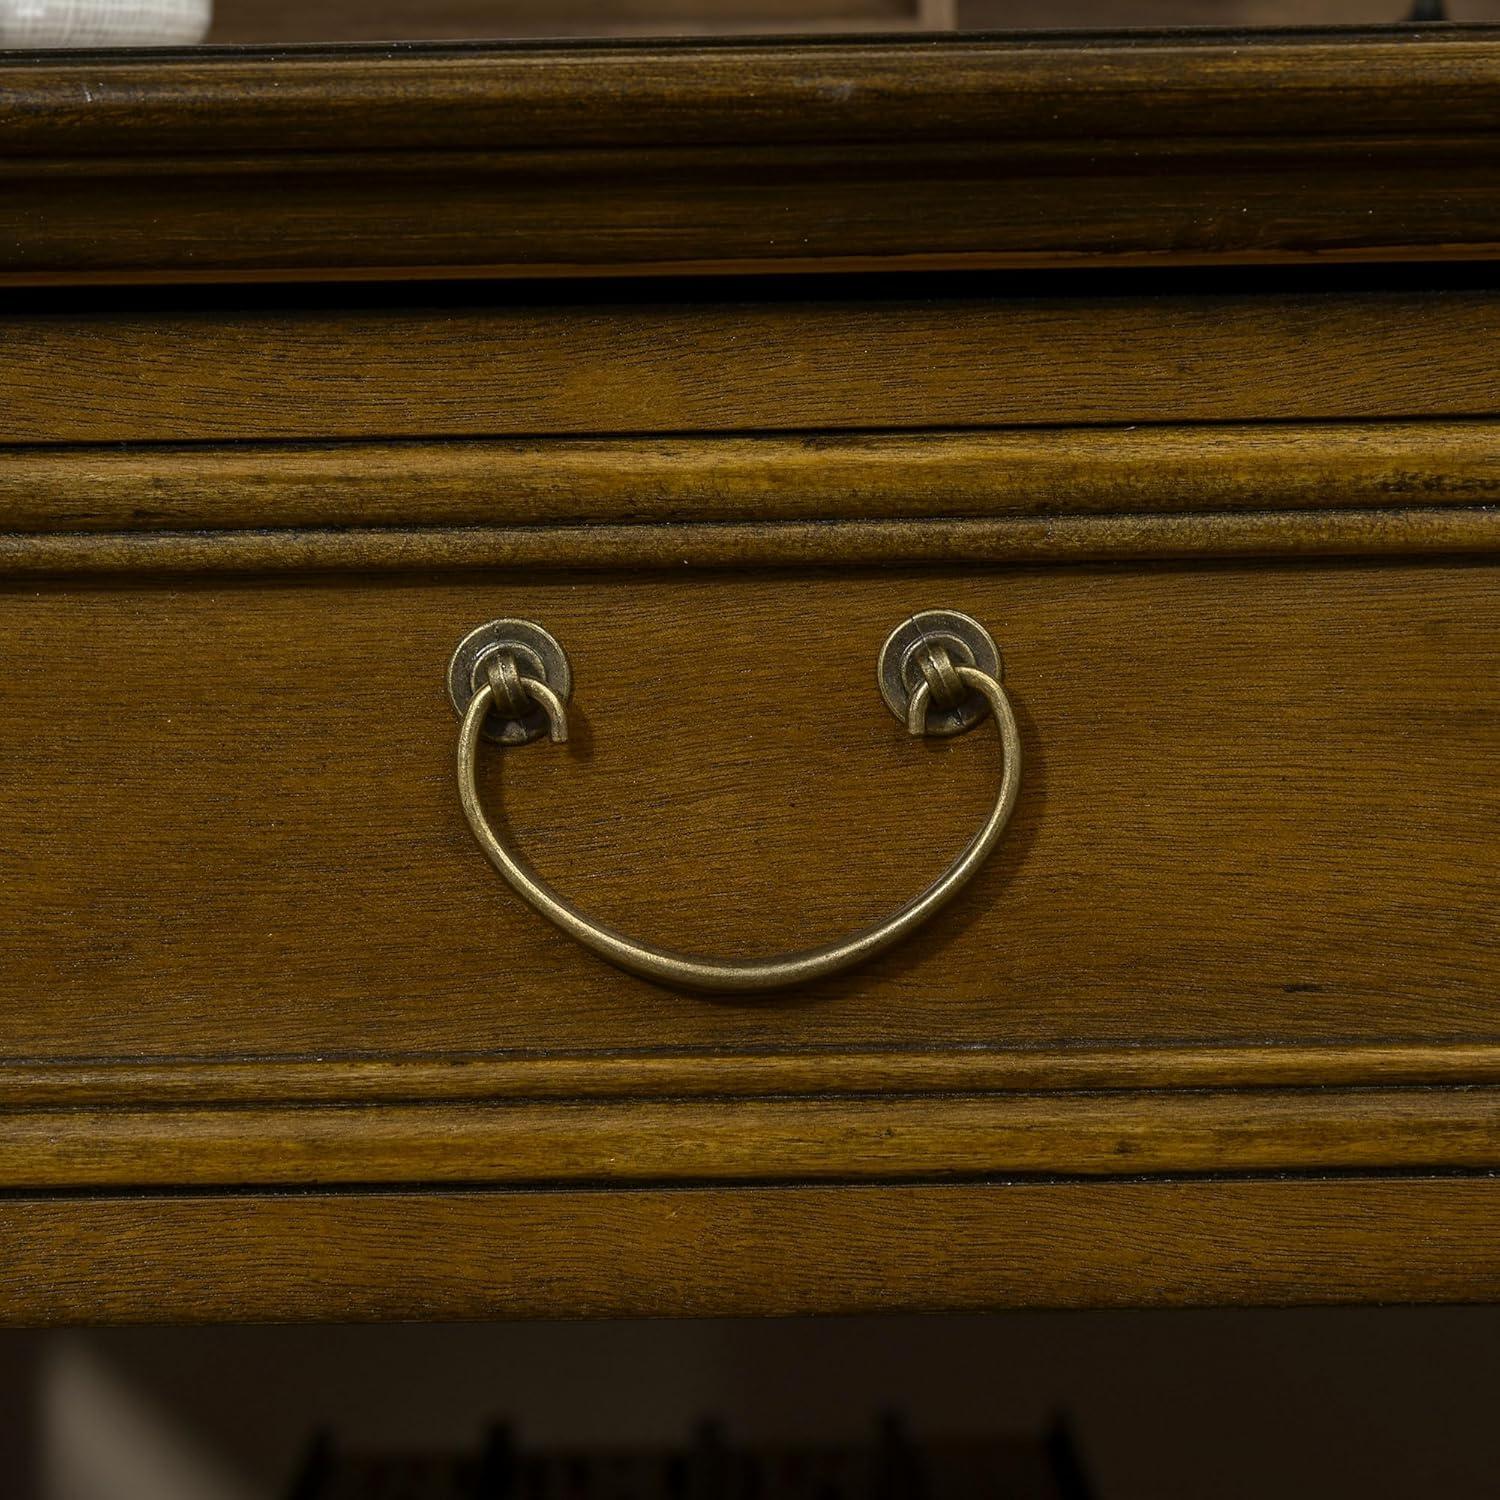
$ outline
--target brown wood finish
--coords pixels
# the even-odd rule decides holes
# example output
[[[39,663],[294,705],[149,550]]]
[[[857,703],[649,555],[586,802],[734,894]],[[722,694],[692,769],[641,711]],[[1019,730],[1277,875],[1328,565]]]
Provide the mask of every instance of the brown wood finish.
[[[1469,1089],[1091,1094],[1060,1092],[969,1097],[605,1102],[422,1106],[253,1108],[18,1112],[0,1114],[0,1186],[8,1190],[51,1189],[529,1183],[780,1182],[977,1178],[1020,1175],[1103,1176],[1275,1171],[1500,1169],[1500,1090]]]
[[[1488,289],[1259,292],[1090,292],[1085,284],[1051,296],[956,296],[929,282],[926,295],[772,300],[747,287],[739,299],[536,303],[519,295],[406,306],[388,296],[308,307],[276,302],[135,305],[100,311],[37,298],[11,303],[0,348],[0,442],[8,444],[577,435],[1073,424],[1492,417],[1500,410],[1500,380],[1491,349],[1500,336],[1500,296]]]
[[[695,144],[864,142],[986,138],[1100,141],[1101,137],[1186,141],[1244,133],[1273,140],[1290,129],[1326,139],[1495,131],[1494,90],[1500,83],[1500,27],[1222,33],[749,42],[709,44],[331,49],[9,54],[5,60],[7,142],[17,156],[170,154],[203,149],[210,130],[216,151],[461,148],[680,146],[690,130]],[[86,98],[78,84],[83,65],[96,77]],[[1275,99],[1261,86],[1274,77]]]
[[[1092,515],[1192,514],[1200,531],[1207,516],[1261,511],[1406,510],[1500,501],[1500,423],[1462,422],[1275,424],[696,436],[115,447],[0,447],[0,534],[349,528],[608,526],[615,545],[664,522],[767,523],[833,519],[931,520]]]
[[[931,522],[812,522],[515,528],[307,530],[264,532],[0,535],[0,572],[18,576],[289,573],[353,571],[365,574],[491,569],[559,570],[678,567],[852,567],[917,563],[1064,563],[1184,559],[1492,554],[1500,550],[1500,513],[1493,507],[1445,507],[1435,509],[1217,515],[1080,517]]]
[[[168,1105],[451,1103],[469,1101],[880,1095],[884,1096],[1048,1090],[1275,1089],[1357,1086],[1500,1085],[1500,1044],[1454,1041],[1389,1045],[1339,1043],[1214,1046],[941,1047],[909,1049],[684,1052],[646,1049],[570,1054],[517,1050],[505,1056],[423,1055],[285,1057],[245,1061],[180,1058],[157,1062],[56,1060],[0,1064],[0,1106],[7,1110]]]
[[[1257,567],[516,577],[12,585],[0,632],[7,673],[1,747],[5,951],[0,1056],[86,1059],[603,1049],[838,1048],[1189,1042],[1494,1040],[1497,865],[1500,633],[1495,567],[1479,563]],[[545,875],[607,922],[643,937],[728,953],[766,952],[835,936],[881,915],[943,870],[994,796],[994,736],[915,745],[879,703],[872,677],[879,642],[910,611],[939,604],[970,610],[996,630],[1022,720],[1027,762],[1016,826],[961,905],[872,967],[771,1002],[710,1003],[621,976],[543,924],[501,885],[462,826],[453,780],[455,722],[442,685],[449,652],[468,628],[505,613],[541,620],[573,654],[576,742],[488,756],[487,795]]]
[[[888,40],[700,45],[196,52],[163,57],[23,55],[0,64],[1,175],[13,232],[0,238],[0,277],[29,282],[399,276],[628,274],[699,271],[1492,258],[1500,242],[1494,179],[1500,43],[1493,28],[1416,31],[930,41],[919,49]]]
[[[200,157],[72,162],[64,172],[23,158],[0,166],[9,209],[27,231],[20,248],[0,239],[0,284],[43,285],[341,280],[636,276],[1160,265],[1304,264],[1313,261],[1492,260],[1500,249],[1500,217],[1487,190],[1496,170],[1496,146],[1487,136],[1318,143],[1310,150],[1254,139],[1236,148],[1163,149],[1164,161],[1143,162],[1140,142],[1123,141],[1112,158],[1069,141],[1051,148],[943,142],[878,147],[640,148],[627,157],[607,151],[489,152],[287,153],[267,172],[259,159]],[[1394,213],[1382,191],[1393,177],[1410,182]],[[1310,226],[1293,237],[1286,221]]]
[[[498,1316],[1500,1297],[1500,924],[1500,545],[1495,192],[1500,32],[1394,33],[687,46],[6,57],[0,64],[7,233],[0,244],[0,808],[0,1320]],[[562,638],[576,669],[572,743],[485,754],[485,800],[546,877],[595,916],[642,938],[739,956],[825,940],[882,916],[945,869],[994,796],[994,734],[915,743],[877,700],[874,656],[895,623],[934,604],[972,611],[999,637],[1026,752],[1020,806],[997,855],[952,909],[868,968],[768,1001],[708,1001],[621,976],[539,921],[488,868],[459,816],[444,668],[460,635],[501,614],[536,618]],[[708,278],[710,272],[858,268],[902,275]]]
[[[0,1202],[0,1239],[14,1259],[0,1282],[0,1318],[6,1322],[437,1319],[685,1314],[704,1316],[1075,1307],[1474,1301],[1500,1297],[1500,1195],[1492,1178],[1354,1179],[1220,1182],[1139,1182],[681,1190],[162,1196],[67,1199],[13,1197]]]

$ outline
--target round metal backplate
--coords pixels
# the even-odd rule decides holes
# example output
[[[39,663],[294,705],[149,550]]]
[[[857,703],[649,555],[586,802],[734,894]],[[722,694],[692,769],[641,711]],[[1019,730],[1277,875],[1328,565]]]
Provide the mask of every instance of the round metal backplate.
[[[463,638],[450,661],[447,678],[449,696],[457,713],[462,718],[479,685],[485,681],[485,660],[499,649],[512,651],[523,676],[539,678],[566,704],[571,694],[571,669],[564,650],[550,633],[532,622],[516,619],[500,619],[478,627]],[[506,719],[498,711],[488,714],[482,732],[486,738],[501,744],[517,746],[548,734],[548,718],[540,705],[522,719]]]
[[[916,614],[897,627],[886,640],[879,655],[877,674],[882,698],[898,720],[905,722],[911,696],[923,677],[915,655],[924,642],[945,646],[955,664],[975,667],[1002,682],[1003,666],[998,648],[986,629],[970,616],[951,610],[929,610]],[[952,710],[929,706],[925,729],[929,735],[948,736],[959,734],[981,721],[986,711],[985,699],[976,692]]]

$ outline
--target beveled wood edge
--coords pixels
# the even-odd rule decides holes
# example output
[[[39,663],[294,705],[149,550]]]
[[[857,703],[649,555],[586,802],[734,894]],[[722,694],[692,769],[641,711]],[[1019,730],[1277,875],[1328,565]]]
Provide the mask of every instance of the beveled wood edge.
[[[485,569],[571,570],[855,566],[955,563],[972,565],[1212,559],[1489,554],[1500,550],[1500,507],[1433,507],[1416,509],[959,519],[449,528],[0,534],[0,576],[382,572]]]
[[[1500,1182],[1490,1178],[1354,1178],[1328,1180],[1154,1181],[677,1190],[322,1194],[0,1199],[0,1235],[8,1268],[0,1280],[0,1321],[8,1325],[565,1317],[796,1315],[1020,1308],[1474,1302],[1500,1300]]]
[[[216,1188],[321,1188],[340,1185],[525,1185],[932,1180],[1027,1176],[1102,1177],[1254,1172],[1500,1170],[1500,1088],[1462,1088],[1149,1091],[837,1098],[654,1100],[425,1105],[33,1110],[0,1113],[0,1191]]]
[[[1413,510],[1500,500],[1500,421],[1214,424],[903,432],[311,443],[0,447],[0,532],[178,531],[323,527],[540,526],[578,524],[962,519],[1299,510]]]
[[[1500,224],[1488,186],[1500,137],[1500,31],[1490,26],[1310,32],[1227,33],[666,45],[203,50],[173,54],[0,54],[0,128],[6,143],[6,200],[20,229],[0,244],[0,282],[24,285],[369,277],[435,278],[812,272],[833,270],[1162,264],[1235,265],[1493,258]],[[391,234],[391,223],[422,225],[421,235]]]
[[[1157,135],[1265,138],[1309,133],[1438,136],[1464,130],[1494,133],[1500,82],[1500,28],[1484,25],[1254,32],[1050,33],[909,40],[888,37],[586,45],[395,45],[331,48],[196,49],[150,53],[0,53],[0,122],[10,154],[117,157],[175,150],[382,150],[681,145],[732,143],[845,142],[864,150],[876,141],[1147,138]]]
[[[1459,243],[1331,245],[1315,254],[1303,248],[1243,248],[1215,253],[1205,249],[1138,249],[1104,253],[1096,248],[910,253],[902,251],[816,255],[758,253],[750,249],[713,258],[643,258],[627,260],[511,260],[489,254],[483,245],[474,260],[348,261],[333,264],[294,251],[280,268],[237,263],[231,254],[215,268],[193,267],[166,257],[157,267],[123,267],[113,264],[85,267],[17,268],[0,263],[0,289],[265,287],[285,284],[334,286],[404,282],[439,283],[502,281],[552,282],[725,277],[979,273],[995,271],[1152,270],[1234,266],[1271,272],[1315,264],[1377,266],[1414,260],[1433,266],[1500,260],[1500,227]]]
[[[581,1052],[573,1054],[173,1059],[0,1060],[0,1110],[130,1106],[427,1102],[721,1097],[1177,1089],[1500,1085],[1500,1041],[1456,1040],[1447,1042],[1098,1045],[1056,1047],[770,1052]]]
[[[246,165],[219,158],[129,160],[72,172],[36,159],[0,171],[0,188],[20,230],[0,243],[0,286],[42,288],[388,281],[530,280],[1022,271],[1196,267],[1239,268],[1493,261],[1500,252],[1500,212],[1484,191],[1500,157],[1500,140],[1448,137],[1411,144],[1380,139],[1307,143],[1277,152],[1259,143],[1205,144],[1196,159],[1167,143],[1091,143],[1078,163],[1033,146],[929,145],[923,160],[910,148],[863,146],[858,163],[820,162],[821,148],[719,149],[719,154],[639,150],[590,169],[569,150],[539,161],[454,152],[420,170],[410,157],[313,161],[293,152]],[[424,223],[424,235],[391,237],[392,203],[406,221]],[[868,182],[876,150],[885,158],[877,199]]]

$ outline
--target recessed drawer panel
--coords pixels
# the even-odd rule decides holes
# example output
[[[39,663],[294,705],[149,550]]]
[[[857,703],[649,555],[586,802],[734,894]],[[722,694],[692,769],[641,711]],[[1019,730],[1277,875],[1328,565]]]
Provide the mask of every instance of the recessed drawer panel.
[[[6,707],[0,719],[0,883],[0,1052],[10,1058],[193,1058],[750,1049],[916,1050],[1075,1044],[1493,1038],[1500,878],[1500,588],[1492,565],[1436,562],[897,572],[398,577],[11,585],[0,616]],[[884,916],[941,874],[995,799],[999,746],[989,725],[947,741],[910,739],[875,689],[875,657],[887,633],[911,612],[940,605],[970,612],[997,637],[1025,748],[1019,804],[999,847],[972,885],[905,943],[853,972],[772,997],[701,998],[619,973],[532,914],[489,868],[460,815],[445,667],[461,636],[498,615],[539,621],[566,647],[574,673],[571,741],[483,751],[480,787],[494,816],[547,880],[593,917],[647,941],[714,955],[756,955],[830,940]]]
[[[1185,273],[1123,285],[1081,276],[1052,283],[1044,294],[998,295],[1006,283],[939,278],[900,289],[829,279],[821,296],[769,297],[746,287],[616,300],[619,293],[542,300],[535,291],[423,290],[419,301],[393,301],[388,291],[139,294],[126,307],[69,293],[0,296],[0,442],[11,445],[366,440],[967,428],[1005,426],[1492,418],[1500,405],[1500,379],[1490,352],[1500,331],[1500,297],[1485,284],[1438,285],[1425,268],[1416,287],[1397,278],[1359,290],[1310,278],[1254,290]]]

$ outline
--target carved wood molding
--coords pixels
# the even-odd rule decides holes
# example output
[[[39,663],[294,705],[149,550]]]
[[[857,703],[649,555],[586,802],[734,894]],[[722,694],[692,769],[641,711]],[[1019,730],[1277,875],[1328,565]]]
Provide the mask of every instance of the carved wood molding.
[[[183,1059],[92,1059],[0,1062],[0,1110],[184,1105],[441,1103],[597,1099],[774,1097],[1223,1088],[1292,1088],[1500,1085],[1500,1041],[1457,1039],[1379,1043],[1090,1045],[1006,1048],[973,1046],[923,1049],[776,1049],[761,1051],[628,1051],[486,1055],[462,1054]]]
[[[400,46],[336,52],[236,49],[155,57],[19,55],[0,64],[0,121],[8,156],[0,171],[12,230],[0,245],[0,279],[39,283],[447,276],[565,276],[675,272],[1307,262],[1495,257],[1500,246],[1500,208],[1490,187],[1500,146],[1500,41],[1491,27],[1420,31],[1157,34],[1021,39],[499,47]]]
[[[1022,1176],[1071,1177],[1333,1171],[1500,1171],[1500,1088],[1470,1085],[1463,1088],[1117,1091],[856,1097],[613,1100],[203,1108],[31,1110],[0,1114],[0,1190],[302,1187],[387,1183],[406,1185],[956,1180]]]

